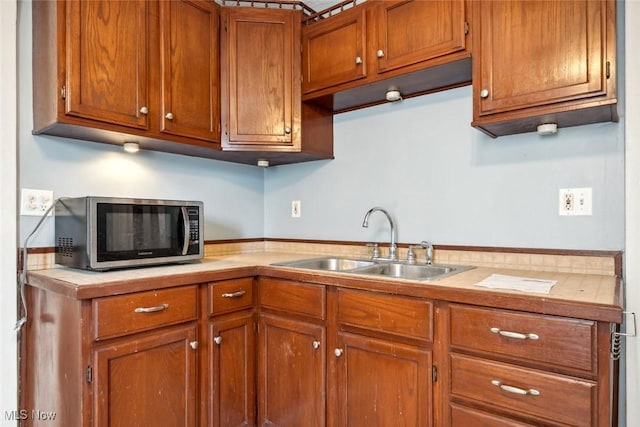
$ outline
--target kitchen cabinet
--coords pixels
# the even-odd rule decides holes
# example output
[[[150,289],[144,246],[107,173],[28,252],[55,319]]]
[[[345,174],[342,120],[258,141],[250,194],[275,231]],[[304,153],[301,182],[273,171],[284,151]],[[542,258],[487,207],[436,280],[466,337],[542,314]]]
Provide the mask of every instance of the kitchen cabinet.
[[[29,272],[26,294],[29,317],[20,334],[20,408],[55,413],[59,425],[92,425],[130,421],[137,425],[157,425],[160,419],[172,425],[215,425],[346,426],[356,425],[457,426],[616,426],[618,364],[612,360],[613,336],[620,316],[619,281],[615,277],[558,273],[557,294],[542,297],[475,289],[470,286],[493,270],[480,267],[434,283],[374,278],[349,274],[314,272],[264,265],[262,255],[259,267],[235,261],[100,273],[57,269]],[[580,299],[587,293],[610,296]],[[24,424],[39,425],[37,419]]]
[[[430,301],[363,291],[338,288],[336,297],[338,338],[336,346],[329,358],[331,366],[329,372],[335,372],[334,384],[331,390],[336,407],[329,411],[330,418],[328,425],[341,426],[364,425],[386,425],[423,426],[432,425],[433,406],[432,391],[432,305]]]
[[[586,320],[452,304],[448,308],[450,359],[450,416],[452,426],[465,426],[471,421],[492,420],[490,425],[514,425],[593,426],[612,426],[613,415],[608,404],[613,387],[606,378],[611,378],[613,363],[610,358],[608,345],[612,331],[608,325]]]
[[[332,158],[332,115],[330,111],[301,103],[300,84],[300,41],[301,15],[299,11],[280,9],[261,9],[238,7],[229,7],[222,10],[223,31],[221,35],[222,137],[223,151],[253,151],[264,152],[263,158],[277,162],[282,153],[299,153],[317,158]]]
[[[256,408],[256,364],[255,360],[256,344],[255,332],[256,326],[254,307],[253,276],[245,278],[225,280],[211,283],[207,286],[206,305],[204,311],[208,317],[207,337],[202,341],[209,349],[206,359],[207,366],[202,369],[208,374],[202,392],[203,407],[208,408],[208,423],[204,417],[201,425],[224,426],[255,426]]]
[[[30,287],[25,289],[31,317],[23,332],[21,343],[22,364],[21,373],[21,401],[31,414],[31,409],[54,413],[57,425],[105,426],[125,422],[134,425],[157,425],[160,420],[168,425],[193,426],[197,421],[198,359],[199,345],[198,330],[197,285],[191,285],[83,300],[78,300],[62,295]],[[29,419],[35,426],[39,420]]]
[[[260,313],[259,317],[258,376],[258,425],[289,426],[325,426],[326,394],[326,361],[325,292],[324,286],[265,278],[259,280],[259,293]]]
[[[217,5],[210,1],[175,0],[173,1],[160,1],[160,45],[161,95],[162,99],[160,108],[162,133],[200,139],[206,141],[219,141],[220,135],[219,88],[219,53],[218,28],[219,14]]]
[[[33,54],[34,116],[34,133],[120,144],[126,141],[138,141],[142,147],[191,154],[203,154],[202,149],[219,149],[218,5],[213,2],[198,0],[147,1],[143,0],[113,1],[109,0],[71,1],[37,1],[33,6],[34,47]]]
[[[383,102],[387,88],[394,87],[405,97],[467,84],[471,81],[470,44],[468,34],[467,3],[462,0],[422,1],[404,1],[371,1],[348,9],[328,18],[318,20],[308,19],[302,33],[303,53],[303,98],[331,108],[337,112]]]
[[[473,3],[473,125],[493,137],[536,130],[539,124],[554,123],[559,127],[607,121],[617,121],[616,104],[616,55],[615,0],[573,1],[552,0],[539,2],[486,0]]]
[[[302,104],[300,97],[300,11],[233,7],[223,7],[210,0],[182,0],[160,1],[135,0],[119,1],[107,0],[85,1],[70,0],[66,1],[38,1],[33,3],[33,75],[34,133],[121,145],[127,142],[138,142],[141,148],[250,164],[265,160],[272,165],[333,158],[333,118],[331,112],[315,105]],[[220,28],[221,8],[226,15],[238,15],[237,20]],[[221,126],[221,114],[225,114],[225,132]],[[220,47],[220,36],[229,46]],[[226,65],[220,70],[221,57]]]
[[[94,426],[110,426],[125,421],[131,425],[151,425],[194,426],[196,421],[197,371],[196,355],[197,345],[197,326],[193,324],[134,336],[123,341],[105,343],[95,346],[93,353],[93,367],[95,374],[93,398]]]

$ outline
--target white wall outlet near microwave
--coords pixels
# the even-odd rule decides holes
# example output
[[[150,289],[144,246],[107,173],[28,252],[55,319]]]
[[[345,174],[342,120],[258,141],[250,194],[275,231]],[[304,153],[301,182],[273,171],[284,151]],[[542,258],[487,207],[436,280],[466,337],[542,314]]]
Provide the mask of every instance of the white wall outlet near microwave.
[[[25,216],[42,216],[51,206],[53,202],[53,191],[22,188],[21,191],[21,196],[20,215]],[[48,216],[52,216],[52,211],[49,211]]]

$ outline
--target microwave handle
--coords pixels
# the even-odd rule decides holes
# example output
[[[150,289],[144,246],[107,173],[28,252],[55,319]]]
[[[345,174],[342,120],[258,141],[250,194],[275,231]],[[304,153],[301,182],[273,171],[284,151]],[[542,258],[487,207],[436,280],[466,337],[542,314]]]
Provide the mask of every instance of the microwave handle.
[[[186,255],[188,250],[190,238],[190,225],[187,207],[181,207],[182,218],[183,216],[184,237],[182,255]]]

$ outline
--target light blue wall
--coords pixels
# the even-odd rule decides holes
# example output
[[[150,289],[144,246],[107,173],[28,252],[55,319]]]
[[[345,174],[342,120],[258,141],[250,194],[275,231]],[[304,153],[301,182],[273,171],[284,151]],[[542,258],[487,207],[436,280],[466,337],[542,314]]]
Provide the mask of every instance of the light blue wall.
[[[31,3],[19,2],[19,187],[54,190],[56,196],[105,195],[204,200],[206,213],[206,239],[265,237],[370,241],[387,241],[389,231],[382,215],[373,215],[369,229],[360,228],[365,211],[376,204],[387,208],[397,220],[399,241],[407,243],[427,239],[437,244],[449,244],[578,249],[621,250],[624,246],[624,132],[622,122],[561,129],[557,135],[545,138],[532,134],[491,139],[471,127],[471,87],[466,87],[334,116],[335,160],[281,166],[267,169],[162,153],[142,152],[135,156],[127,155],[114,146],[31,135]],[[592,217],[558,217],[558,189],[562,187],[593,187]],[[53,246],[53,221],[48,221],[31,246]],[[37,222],[32,217],[20,217],[20,242]],[[302,218],[290,218],[291,200],[302,201]]]
[[[205,239],[214,239],[263,237],[264,171],[256,167],[157,152],[142,151],[134,155],[124,153],[119,147],[108,145],[53,137],[32,135],[31,42],[31,2],[19,2],[19,184],[19,188],[29,188],[54,190],[54,197],[95,195],[171,199],[202,200],[205,205]],[[53,220],[48,220],[29,246],[54,246]],[[20,221],[20,244],[37,224],[38,218],[21,216]]]
[[[375,205],[386,207],[396,219],[399,242],[417,242],[426,239],[438,244],[549,248],[619,250],[624,246],[624,137],[621,123],[609,123],[561,129],[558,134],[550,137],[529,134],[491,139],[470,126],[472,115],[471,86],[334,116],[336,160],[267,169],[265,185],[265,232],[267,237],[369,241],[388,241],[387,220],[380,214],[373,215],[368,230],[361,227],[364,213]],[[593,217],[558,217],[558,190],[565,187],[593,187]],[[296,220],[290,217],[291,200],[300,200],[302,216]]]

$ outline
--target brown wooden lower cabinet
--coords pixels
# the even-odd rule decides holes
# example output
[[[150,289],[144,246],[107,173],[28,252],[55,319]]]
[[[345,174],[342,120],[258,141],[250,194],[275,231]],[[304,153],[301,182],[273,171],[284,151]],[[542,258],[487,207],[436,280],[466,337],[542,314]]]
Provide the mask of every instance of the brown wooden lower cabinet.
[[[142,426],[146,425],[165,426],[194,426],[196,422],[197,354],[194,347],[197,342],[197,329],[195,323],[178,327],[174,327],[140,335],[95,346],[93,352],[93,408],[94,426],[114,426],[121,425]]]
[[[432,413],[431,372],[432,361],[430,351],[412,346],[391,341],[339,332],[337,353],[334,354],[336,366],[337,406],[332,412],[336,413],[335,426],[430,426]]]
[[[615,425],[617,374],[610,356],[612,323],[447,302],[367,290],[267,277],[241,277],[232,279],[81,300],[29,285],[27,289],[29,320],[21,334],[20,409],[55,413],[57,426],[278,426],[282,427],[503,426],[603,427]],[[28,417],[21,426],[53,425],[48,421]]]

